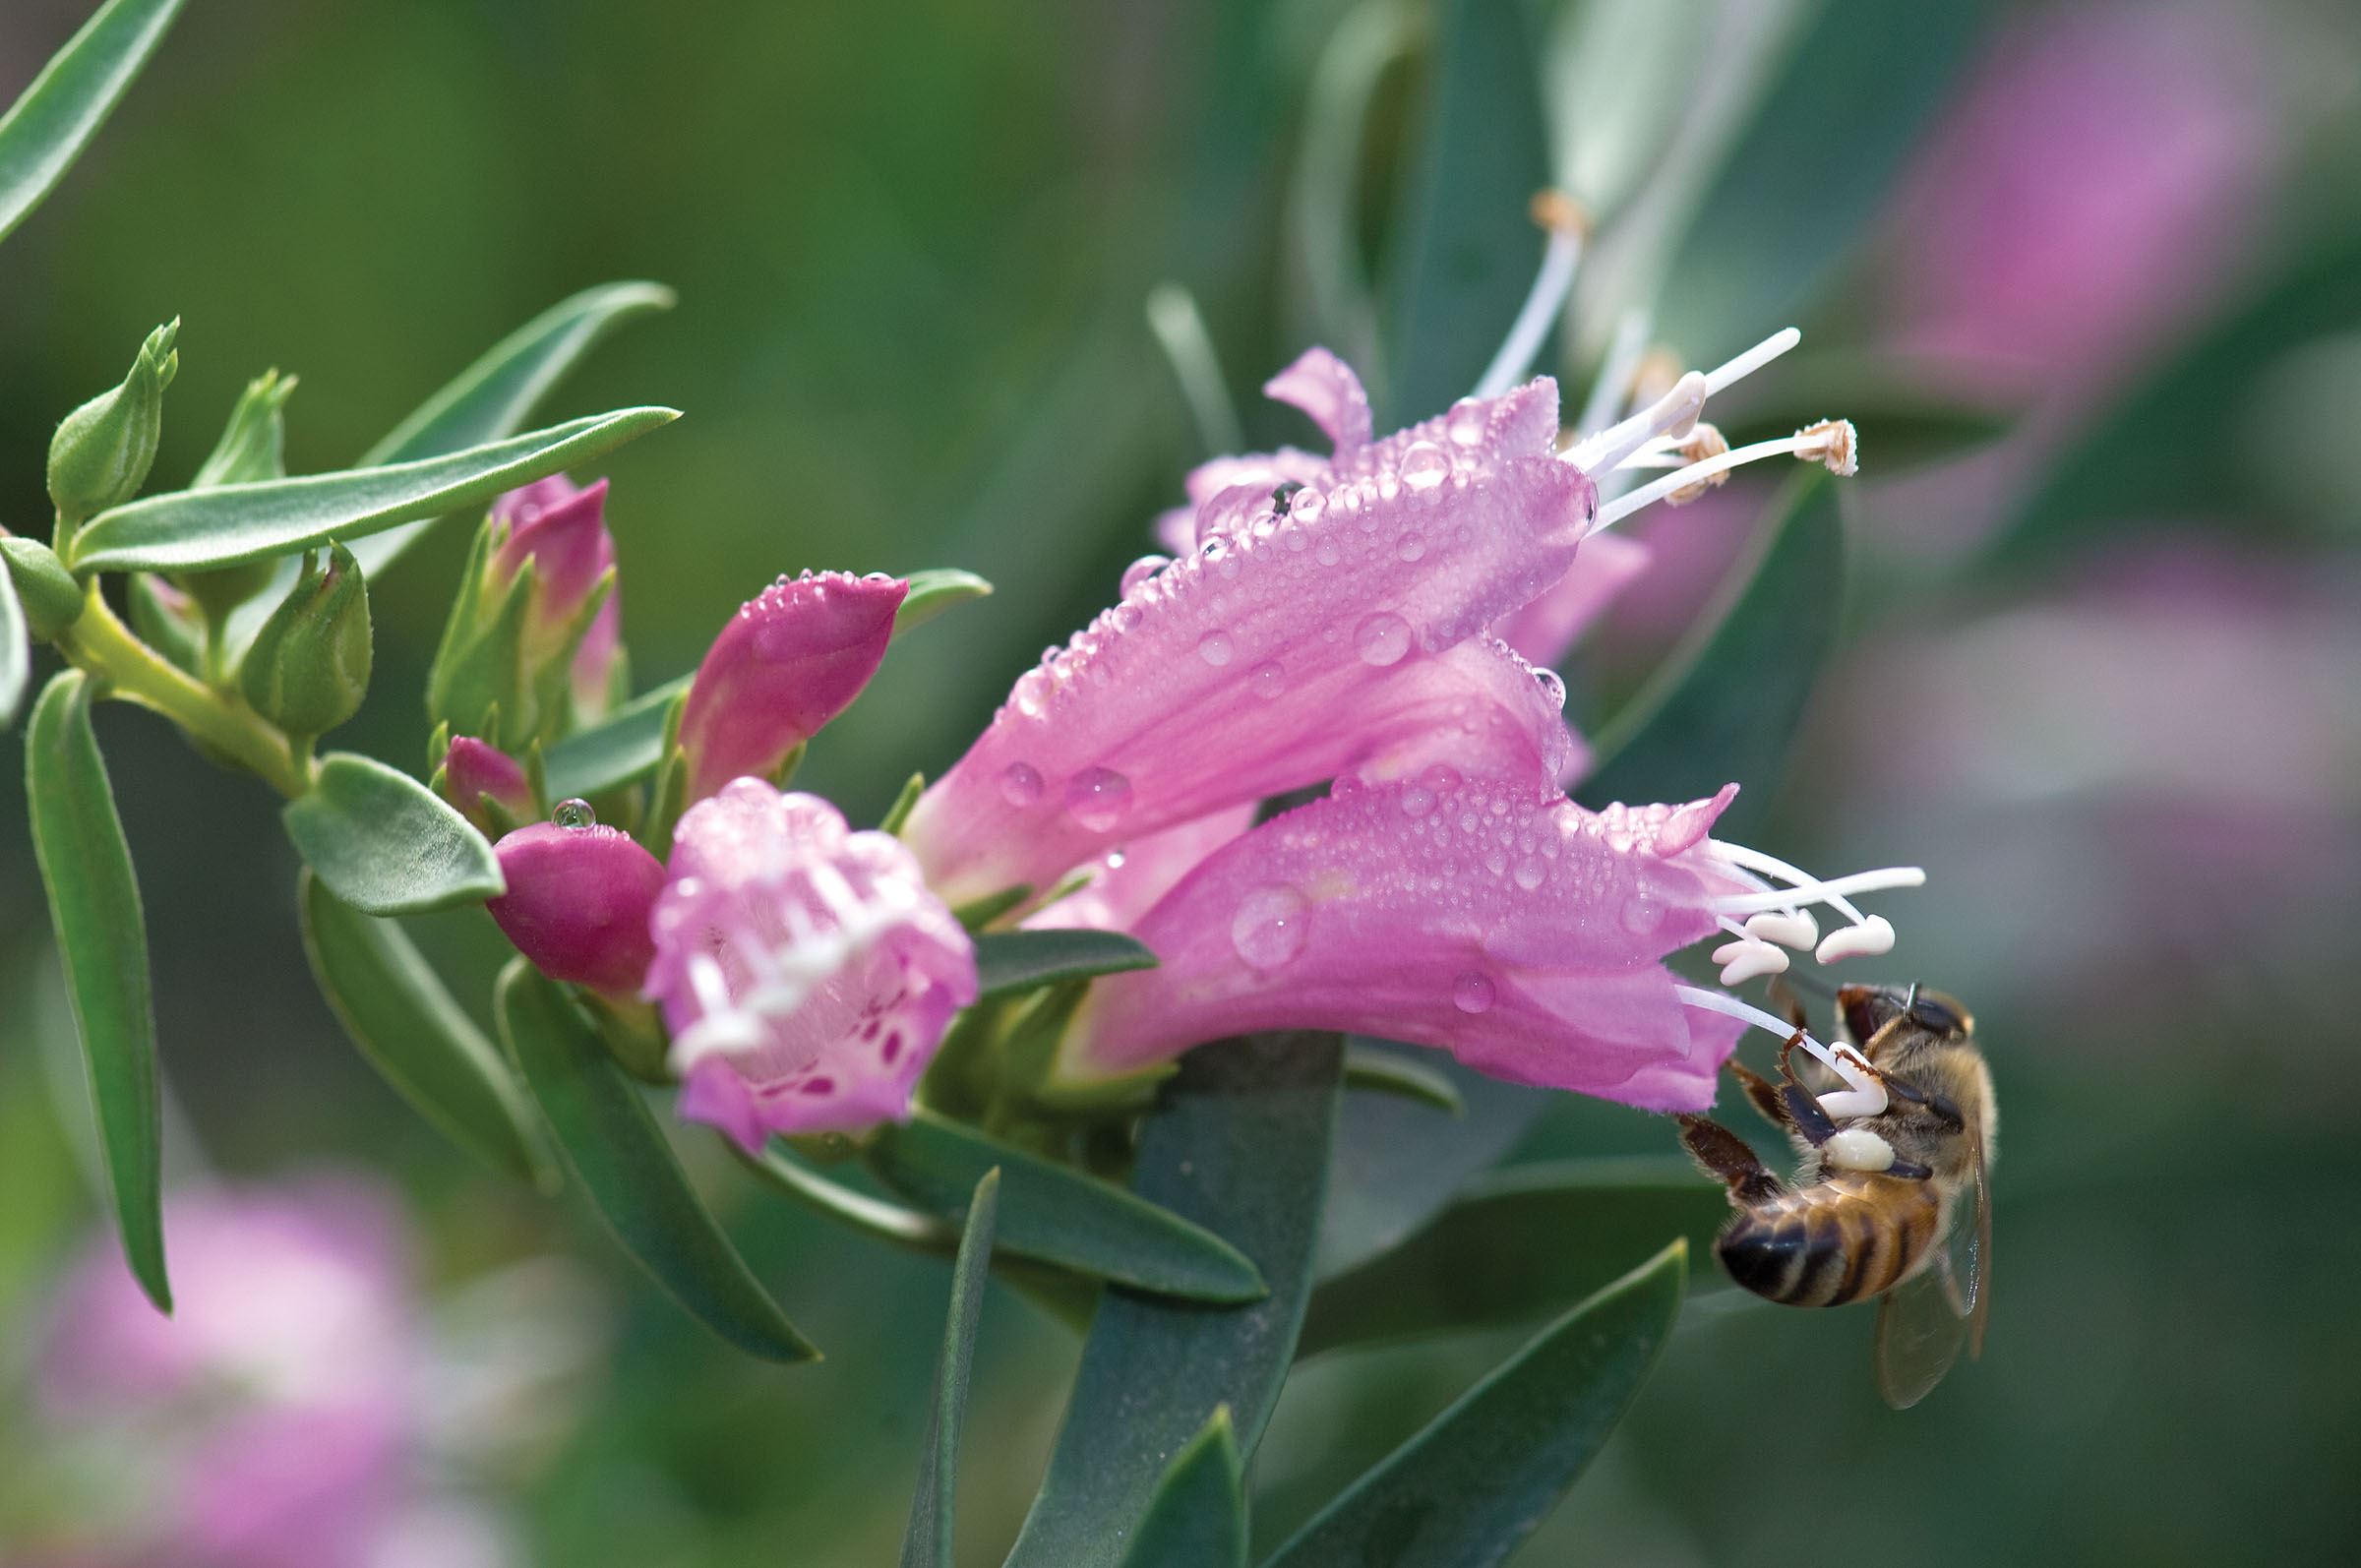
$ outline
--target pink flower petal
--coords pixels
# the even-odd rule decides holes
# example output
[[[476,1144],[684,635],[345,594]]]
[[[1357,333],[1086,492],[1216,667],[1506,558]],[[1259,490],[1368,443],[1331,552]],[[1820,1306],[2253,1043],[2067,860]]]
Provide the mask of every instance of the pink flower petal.
[[[1574,563],[1552,587],[1497,623],[1492,630],[1510,647],[1537,666],[1553,669],[1563,664],[1576,641],[1627,585],[1647,570],[1651,557],[1648,546],[1618,530],[1586,537]]]

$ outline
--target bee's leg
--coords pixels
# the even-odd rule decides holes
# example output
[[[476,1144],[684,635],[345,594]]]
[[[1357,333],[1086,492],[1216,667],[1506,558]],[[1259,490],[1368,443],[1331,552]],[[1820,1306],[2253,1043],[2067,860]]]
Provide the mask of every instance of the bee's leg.
[[[1897,1159],[1884,1171],[1885,1175],[1905,1179],[1921,1180],[1931,1179],[1933,1174],[1932,1168],[1915,1162],[1907,1162]]]
[[[1791,1055],[1804,1037],[1800,1029],[1782,1047],[1779,1061],[1783,1082],[1777,1091],[1788,1123],[1796,1135],[1815,1147],[1825,1143],[1838,1129],[1816,1095],[1797,1076]]]
[[[1803,1000],[1784,977],[1773,977],[1767,987],[1768,998],[1778,1007],[1793,1028],[1800,1031],[1808,1029],[1808,1014]]]
[[[1740,1138],[1719,1123],[1700,1116],[1680,1115],[1681,1143],[1707,1174],[1725,1184],[1733,1203],[1743,1207],[1774,1196],[1785,1189],[1780,1180]]]
[[[1745,1066],[1733,1057],[1726,1064],[1750,1102],[1761,1116],[1783,1131],[1793,1131],[1793,1125],[1781,1099],[1778,1086]]]

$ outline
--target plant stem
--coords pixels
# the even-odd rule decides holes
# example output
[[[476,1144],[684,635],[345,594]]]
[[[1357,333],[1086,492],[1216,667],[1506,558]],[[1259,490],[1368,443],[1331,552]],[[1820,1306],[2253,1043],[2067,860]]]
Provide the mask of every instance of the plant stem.
[[[310,757],[296,754],[287,738],[250,709],[183,673],[135,636],[104,601],[98,583],[92,581],[86,610],[74,626],[57,639],[57,647],[70,661],[103,680],[107,694],[148,707],[171,720],[196,740],[253,771],[284,795],[292,799],[310,788]]]

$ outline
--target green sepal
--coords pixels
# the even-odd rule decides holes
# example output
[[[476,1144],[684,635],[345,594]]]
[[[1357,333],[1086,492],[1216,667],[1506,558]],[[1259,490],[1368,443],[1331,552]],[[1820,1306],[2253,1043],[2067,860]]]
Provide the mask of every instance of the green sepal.
[[[309,554],[296,586],[264,623],[240,663],[239,688],[249,707],[295,738],[313,738],[338,727],[357,713],[368,689],[373,663],[373,639],[367,590],[358,563],[342,546],[332,542],[325,567]]]
[[[82,404],[61,423],[49,445],[47,490],[63,523],[71,525],[101,511],[127,503],[137,495],[153,462],[159,442],[163,393],[178,371],[174,345],[180,324],[177,318],[147,336],[122,384]]]
[[[970,933],[980,931],[1010,911],[1024,905],[1032,898],[1034,890],[1030,884],[1020,883],[955,906],[952,913]]]
[[[298,380],[272,370],[247,385],[214,448],[190,483],[191,491],[285,477],[283,408]],[[217,626],[232,610],[263,592],[272,581],[278,567],[274,561],[256,561],[214,572],[185,573],[179,584]]]
[[[977,574],[953,568],[916,572],[909,576],[906,595],[895,615],[891,636],[897,638],[960,603],[992,594],[994,585]]]
[[[924,772],[914,772],[905,784],[879,822],[879,831],[898,836],[925,788]]]
[[[88,593],[51,549],[34,539],[0,532],[0,561],[12,580],[23,608],[27,631],[34,640],[51,641],[73,627],[88,606]]]

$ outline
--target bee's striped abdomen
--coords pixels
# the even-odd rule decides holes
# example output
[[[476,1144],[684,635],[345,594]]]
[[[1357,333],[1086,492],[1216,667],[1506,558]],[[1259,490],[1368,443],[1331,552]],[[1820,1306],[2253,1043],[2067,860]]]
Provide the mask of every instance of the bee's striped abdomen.
[[[1734,1283],[1773,1301],[1799,1306],[1836,1306],[1880,1295],[1908,1274],[1934,1240],[1940,1216],[1938,1199],[1925,1182],[1848,1173],[1802,1189],[1782,1192],[1740,1211],[1718,1238],[1716,1250]]]

